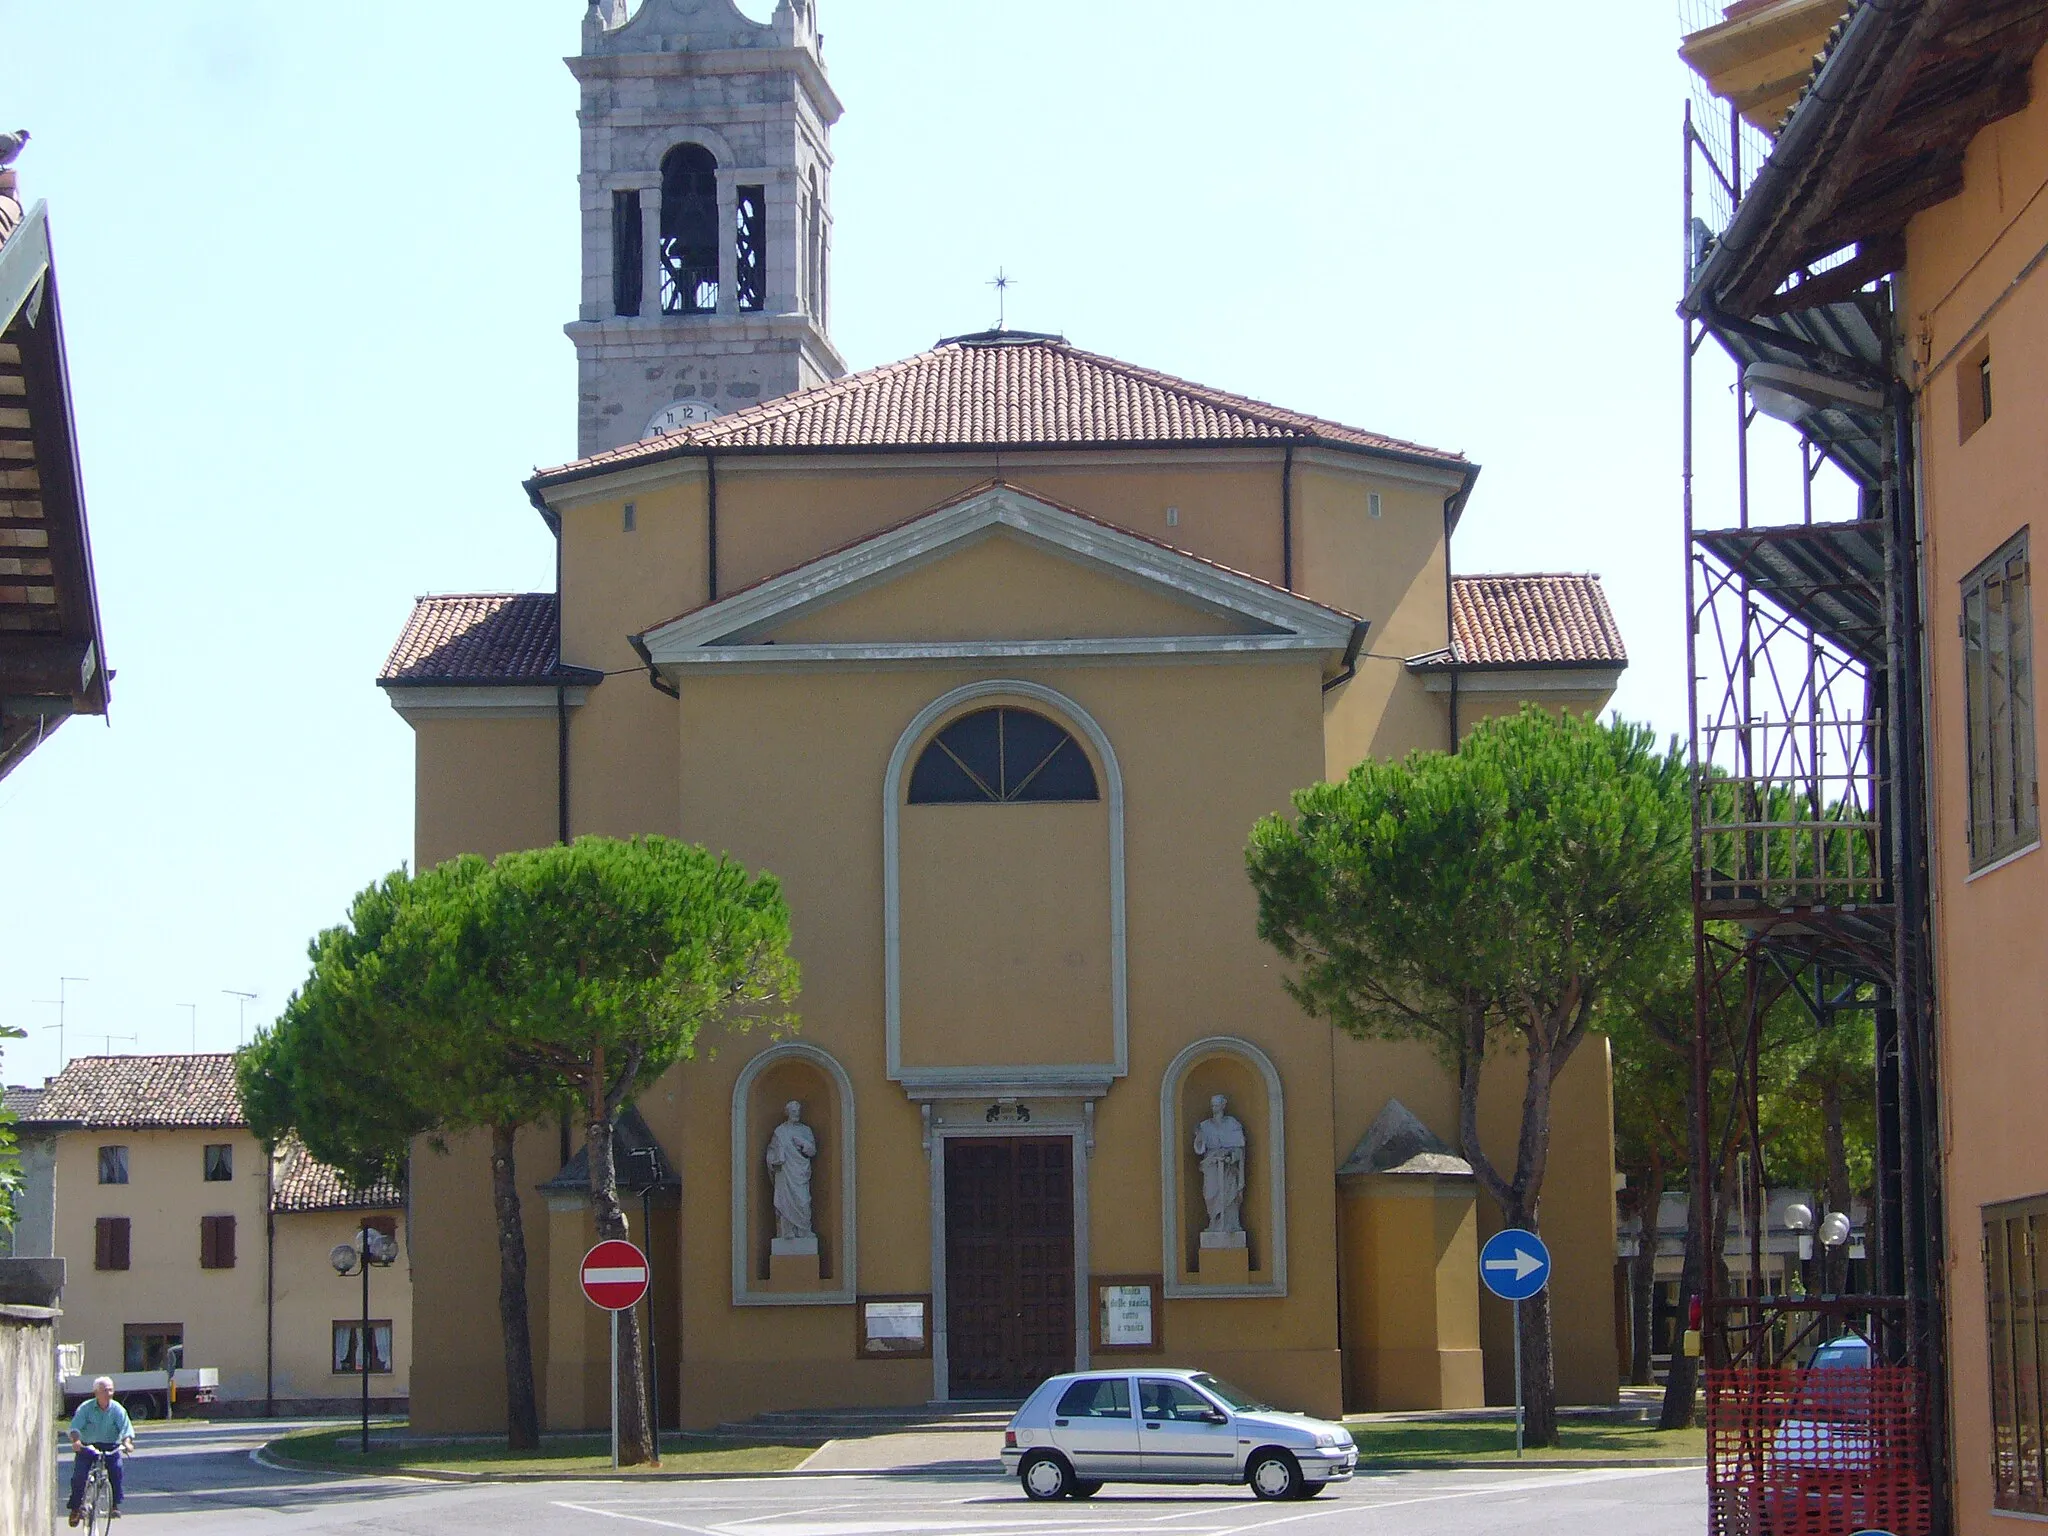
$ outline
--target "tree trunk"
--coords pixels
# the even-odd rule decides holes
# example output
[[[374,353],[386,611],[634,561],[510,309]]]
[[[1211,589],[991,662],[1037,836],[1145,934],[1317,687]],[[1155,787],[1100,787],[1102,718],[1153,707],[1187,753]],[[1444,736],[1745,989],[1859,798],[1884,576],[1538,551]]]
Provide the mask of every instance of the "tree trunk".
[[[659,1465],[658,1448],[653,1441],[647,1404],[644,1349],[637,1307],[619,1312],[618,1418],[621,1465]],[[590,1180],[596,1231],[599,1240],[629,1238],[628,1222],[618,1197],[613,1149],[613,1117],[604,1101],[602,1051],[597,1056],[597,1084],[593,1092],[593,1110],[587,1132]]]
[[[1553,1331],[1549,1286],[1521,1304],[1520,1359],[1525,1444],[1531,1448],[1553,1447],[1558,1441],[1557,1398],[1554,1364]],[[1510,1212],[1509,1224],[1533,1232],[1538,1230],[1534,1203]]]
[[[499,1301],[504,1348],[508,1447],[515,1451],[538,1449],[540,1441],[527,1296],[527,1259],[515,1165],[516,1124],[494,1124],[491,1129],[491,1170],[500,1262]]]
[[[1689,1210],[1679,1291],[1679,1314],[1676,1320],[1679,1337],[1675,1341],[1658,1426],[1664,1430],[1689,1428],[1694,1420],[1699,1360],[1686,1355],[1682,1346],[1684,1330],[1688,1327],[1690,1300],[1700,1292],[1700,1278],[1703,1272],[1696,1224]],[[1689,1201],[1697,1198],[1697,1188],[1704,1181],[1694,1178],[1694,1190],[1688,1194]]]
[[[1665,1184],[1662,1168],[1653,1171],[1638,1194],[1641,1241],[1630,1271],[1631,1357],[1630,1381],[1634,1386],[1654,1385],[1655,1267],[1658,1243],[1658,1216]]]
[[[1525,1038],[1527,1070],[1517,1142],[1514,1180],[1506,1181],[1482,1147],[1479,1131],[1479,1091],[1485,1055],[1485,1014],[1473,1006],[1468,1011],[1459,1062],[1460,1134],[1465,1158],[1472,1163],[1476,1179],[1494,1201],[1508,1225],[1540,1234],[1537,1216],[1547,1157],[1552,1086],[1578,1039],[1575,1031],[1570,1045],[1544,1051]],[[1526,1445],[1545,1449],[1557,1443],[1557,1424],[1552,1322],[1548,1291],[1522,1304],[1521,1363]]]

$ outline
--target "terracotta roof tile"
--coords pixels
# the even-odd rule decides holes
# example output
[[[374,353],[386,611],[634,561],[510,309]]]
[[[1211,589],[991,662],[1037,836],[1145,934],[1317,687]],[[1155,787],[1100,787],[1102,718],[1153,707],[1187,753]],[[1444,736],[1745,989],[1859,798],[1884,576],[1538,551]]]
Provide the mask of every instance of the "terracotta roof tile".
[[[556,599],[553,593],[427,595],[418,599],[379,676],[383,685],[449,685],[549,682],[556,680]]]
[[[34,1118],[43,1089],[22,1085],[8,1085],[0,1094],[0,1115],[11,1116],[18,1119]]]
[[[34,1108],[35,1120],[78,1122],[89,1128],[127,1130],[240,1127],[246,1124],[236,1085],[232,1053],[75,1057],[43,1090]]]
[[[1625,666],[1627,651],[1597,575],[1536,573],[1454,576],[1452,582],[1452,650],[1417,659],[1420,664]]]
[[[287,1140],[279,1149],[272,1196],[272,1209],[279,1212],[398,1209],[404,1206],[404,1193],[396,1181],[382,1180],[366,1187],[348,1185],[336,1169],[316,1159],[296,1138]]]
[[[538,481],[574,478],[701,448],[826,449],[1189,443],[1299,442],[1372,451],[1468,467],[1463,457],[1217,390],[1074,348],[1062,338],[999,332],[948,340],[929,351],[670,433],[628,444],[539,474]]]

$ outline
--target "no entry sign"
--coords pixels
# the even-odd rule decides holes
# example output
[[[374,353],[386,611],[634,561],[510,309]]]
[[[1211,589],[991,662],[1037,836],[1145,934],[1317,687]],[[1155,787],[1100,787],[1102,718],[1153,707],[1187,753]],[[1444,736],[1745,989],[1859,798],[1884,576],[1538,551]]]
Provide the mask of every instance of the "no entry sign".
[[[645,1255],[636,1245],[624,1240],[608,1240],[596,1244],[586,1255],[581,1265],[580,1278],[584,1294],[594,1306],[614,1312],[631,1309],[643,1298],[649,1286],[649,1266]]]

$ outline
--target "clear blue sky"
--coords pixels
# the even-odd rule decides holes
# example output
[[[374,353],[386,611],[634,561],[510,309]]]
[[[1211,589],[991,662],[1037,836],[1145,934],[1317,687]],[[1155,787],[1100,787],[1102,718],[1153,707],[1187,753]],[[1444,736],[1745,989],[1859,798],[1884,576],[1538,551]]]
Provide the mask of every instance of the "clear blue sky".
[[[561,331],[577,300],[575,89],[560,58],[577,46],[582,0],[248,6],[0,0],[0,117],[35,134],[19,165],[26,197],[51,203],[108,653],[118,674],[111,723],[71,722],[0,786],[0,1019],[32,1033],[5,1053],[10,1082],[55,1070],[58,977],[71,974],[70,1049],[183,1050],[193,1042],[182,1003],[196,1003],[201,1048],[236,1044],[235,988],[260,992],[249,1021],[269,1020],[302,975],[306,939],[411,849],[411,736],[371,680],[418,592],[548,586],[551,544],[518,488],[527,470],[574,454],[574,357]],[[835,337],[852,367],[882,363],[993,320],[997,265],[1018,277],[1009,319],[1148,366],[1472,455],[1485,469],[1453,552],[1458,569],[1597,570],[1604,575],[1634,659],[1617,704],[1668,734],[1685,724],[1677,456],[1678,121],[1684,89],[1672,6],[1635,0],[1425,5],[1406,0],[1303,0],[1272,6],[1165,0],[821,0],[829,66],[848,113],[836,132]]]

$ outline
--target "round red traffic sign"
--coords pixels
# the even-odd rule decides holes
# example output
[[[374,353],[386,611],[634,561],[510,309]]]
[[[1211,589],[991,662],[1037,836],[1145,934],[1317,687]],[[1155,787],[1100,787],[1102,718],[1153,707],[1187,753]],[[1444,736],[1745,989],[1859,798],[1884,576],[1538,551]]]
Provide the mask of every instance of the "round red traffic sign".
[[[593,1305],[609,1311],[622,1311],[633,1308],[646,1294],[649,1283],[649,1266],[646,1256],[636,1245],[624,1240],[607,1240],[597,1243],[586,1255],[581,1265],[580,1279],[583,1292]]]

